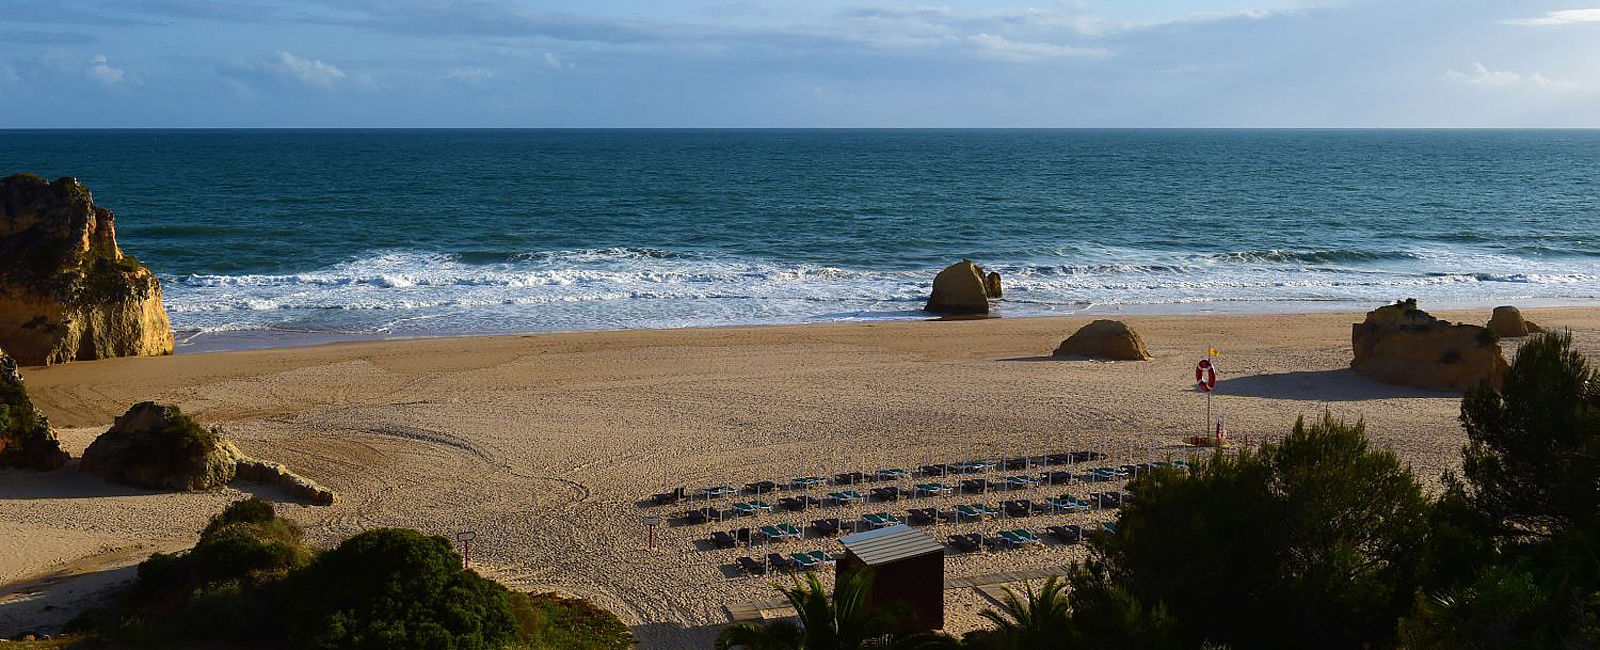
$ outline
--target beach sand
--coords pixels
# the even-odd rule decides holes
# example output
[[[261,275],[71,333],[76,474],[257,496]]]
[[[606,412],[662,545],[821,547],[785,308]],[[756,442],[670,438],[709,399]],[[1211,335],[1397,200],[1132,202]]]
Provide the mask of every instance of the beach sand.
[[[647,648],[706,647],[733,608],[773,601],[772,579],[734,578],[727,564],[741,552],[706,549],[705,535],[737,524],[662,525],[654,552],[647,549],[641,516],[681,514],[682,508],[647,508],[640,500],[677,485],[743,484],[754,480],[1082,448],[1112,452],[1121,463],[1177,453],[1176,443],[1204,427],[1205,398],[1193,388],[1193,366],[1208,346],[1218,347],[1222,379],[1212,404],[1236,440],[1280,437],[1302,415],[1364,420],[1374,444],[1395,449],[1429,486],[1456,461],[1464,436],[1457,421],[1459,396],[1377,384],[1349,372],[1351,312],[1294,315],[1131,316],[1124,319],[1144,336],[1154,362],[1049,360],[1052,348],[1090,317],[1049,317],[582,333],[372,342],[98,361],[25,369],[28,388],[75,456],[122,411],[141,399],[169,402],[221,429],[248,454],[277,461],[339,492],[334,507],[297,506],[268,488],[235,485],[274,500],[322,546],[375,526],[406,526],[437,534],[476,531],[472,560],[481,571],[514,587],[579,594],[619,613]],[[0,472],[0,618],[0,635],[82,603],[89,586],[115,583],[144,552],[191,545],[207,518],[244,493],[165,494],[108,485],[69,468],[52,473]],[[1082,557],[1082,548],[1051,544],[1041,549],[949,556],[946,571],[951,578],[1058,567]],[[1526,314],[1546,328],[1571,328],[1582,352],[1600,358],[1600,308],[1527,309]],[[970,588],[949,591],[950,629],[970,629],[987,598]],[[1100,522],[1108,513],[1030,518],[1007,527]],[[759,523],[808,521],[824,515],[815,512],[762,514]],[[998,530],[1001,522],[939,527],[935,535]],[[1488,309],[1438,314],[1451,320],[1484,323]],[[1077,485],[1028,491],[1030,497],[1100,489]],[[834,548],[833,543],[809,539],[784,549]],[[874,505],[871,510],[902,510],[916,503]]]

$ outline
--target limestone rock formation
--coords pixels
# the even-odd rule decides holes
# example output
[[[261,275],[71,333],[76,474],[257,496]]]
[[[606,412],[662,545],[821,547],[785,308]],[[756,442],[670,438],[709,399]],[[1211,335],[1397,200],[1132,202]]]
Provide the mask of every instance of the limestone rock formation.
[[[1530,321],[1526,321],[1518,309],[1513,306],[1500,306],[1495,308],[1487,327],[1497,335],[1501,337],[1523,337],[1544,331],[1542,328]]]
[[[240,456],[236,466],[236,478],[241,480],[274,484],[279,486],[292,496],[305,500],[317,505],[332,505],[335,499],[333,492],[315,482],[295,474],[279,463]]]
[[[924,310],[955,314],[987,314],[989,310],[989,299],[1002,297],[1001,278],[997,272],[986,272],[970,260],[964,260],[946,268],[935,277],[931,296]]]
[[[231,444],[185,415],[176,407],[143,402],[135,405],[116,419],[113,426],[95,439],[85,451],[80,462],[80,470],[101,476],[109,481],[151,489],[206,490],[224,486],[234,478],[239,454]]]
[[[1125,324],[1116,320],[1098,319],[1081,328],[1058,346],[1053,355],[1057,357],[1071,357],[1076,356],[1100,359],[1123,360],[1149,360],[1153,358],[1149,353],[1139,335]]]
[[[112,212],[94,205],[89,189],[72,177],[50,182],[36,176],[19,174],[0,179],[0,259],[6,262],[0,265],[0,343],[22,364],[35,365],[120,356],[171,354],[174,340],[156,276],[117,246]]]
[[[1419,309],[1414,298],[1370,311],[1363,322],[1352,325],[1353,371],[1382,382],[1431,390],[1462,392],[1485,382],[1498,386],[1507,367],[1496,335],[1486,327],[1442,321]]]
[[[133,406],[87,448],[80,463],[80,470],[98,475],[110,481],[146,488],[193,491],[219,488],[236,479],[277,484],[294,496],[321,505],[331,505],[335,497],[333,492],[288,470],[282,464],[247,457],[215,430],[205,428],[174,406],[143,402]]]
[[[63,465],[68,457],[51,430],[44,414],[35,408],[28,397],[16,361],[0,349],[0,467],[13,467],[40,470],[53,470]]]

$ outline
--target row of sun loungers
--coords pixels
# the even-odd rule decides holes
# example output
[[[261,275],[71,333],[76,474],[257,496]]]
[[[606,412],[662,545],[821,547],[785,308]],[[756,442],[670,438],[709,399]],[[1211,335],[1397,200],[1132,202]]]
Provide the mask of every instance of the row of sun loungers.
[[[764,562],[748,556],[739,557],[735,561],[736,566],[747,575],[763,575],[773,570],[786,570],[795,571],[815,569],[823,565],[836,562],[837,558],[822,551],[816,551],[791,553],[787,555],[776,553],[767,554]]]
[[[870,473],[852,471],[832,475],[831,484],[838,486],[855,485],[870,481],[894,481],[914,477],[941,477],[976,474],[996,469],[1003,471],[1027,470],[1034,467],[1068,465],[1098,461],[1107,458],[1102,452],[1074,451],[1038,457],[1012,457],[995,462],[983,461],[924,465],[912,471],[900,468],[883,468]],[[982,483],[981,491],[1027,487],[1042,483],[1054,485],[1073,481],[1106,481],[1142,475],[1160,467],[1187,467],[1183,461],[1155,462],[1126,465],[1116,468],[1101,467],[1075,474],[1069,471],[1053,470],[1040,473],[1037,477],[1025,475],[1007,477],[1000,481],[986,481]],[[693,498],[709,499],[738,494],[762,495],[782,489],[799,490],[828,485],[831,478],[818,476],[804,476],[793,478],[781,483],[768,480],[755,481],[744,485],[742,489],[729,485],[710,486],[692,493],[681,487],[669,492],[654,495],[651,500],[656,505],[674,504]],[[885,488],[881,493],[883,499],[888,500],[907,495],[897,489],[892,494]],[[978,490],[978,482],[962,481],[965,490]],[[925,492],[920,485],[911,495]]]
[[[1014,499],[1001,502],[998,510],[984,503],[958,504],[948,511],[941,511],[936,508],[913,508],[906,511],[913,525],[927,525],[946,520],[956,523],[997,517],[1003,514],[1008,517],[1023,517],[1120,508],[1132,495],[1128,493],[1114,490],[1090,493],[1086,498],[1066,494],[1040,501],[1028,499]],[[688,511],[685,516],[689,522],[694,524],[731,519],[774,510],[773,506],[763,501],[735,502],[729,510],[705,507]],[[828,502],[837,505],[846,505],[868,501],[866,496],[852,491],[828,494]],[[790,510],[801,510],[804,506],[780,502],[780,507]],[[885,513],[874,513],[883,517],[882,521],[899,521],[899,517],[892,517]],[[863,517],[870,527],[879,527],[880,521]]]
[[[956,553],[970,553],[982,550],[996,552],[1044,545],[1044,539],[1034,532],[1024,528],[1001,529],[989,535],[973,533],[951,535],[947,539],[947,547]],[[764,560],[749,556],[736,557],[735,566],[747,576],[763,575],[775,570],[801,571],[815,569],[823,565],[836,562],[838,558],[823,551],[785,553],[768,553]],[[1081,525],[1049,526],[1044,532],[1062,543],[1071,545],[1080,543],[1093,531]],[[1097,530],[1115,533],[1115,522],[1102,522]],[[735,538],[735,534],[721,533],[731,539]]]

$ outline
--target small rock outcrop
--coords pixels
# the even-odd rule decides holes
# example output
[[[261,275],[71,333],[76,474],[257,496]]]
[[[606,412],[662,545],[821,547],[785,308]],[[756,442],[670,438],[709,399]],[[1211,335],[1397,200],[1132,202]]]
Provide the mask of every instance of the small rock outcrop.
[[[1544,332],[1542,328],[1530,321],[1524,319],[1519,309],[1513,306],[1500,306],[1495,308],[1487,327],[1499,337],[1524,337],[1529,335]]]
[[[240,456],[236,466],[236,479],[278,485],[290,495],[317,505],[332,505],[335,499],[333,492],[315,482],[295,474],[282,464]]]
[[[94,205],[89,189],[72,177],[50,182],[36,176],[21,174],[0,179],[0,259],[6,262],[0,265],[0,343],[24,366],[123,356],[171,354],[174,342],[158,279],[135,259],[123,253],[116,242],[113,212]]]
[[[996,272],[987,272],[970,260],[963,260],[944,269],[935,277],[930,298],[925,307],[926,311],[956,314],[987,314],[989,310],[989,299],[1002,297],[1001,276]]]
[[[1462,392],[1485,382],[1498,386],[1507,367],[1496,335],[1489,328],[1465,324],[1454,324],[1438,319],[1419,309],[1414,298],[1370,311],[1363,322],[1352,325],[1353,371],[1381,382],[1430,390]]]
[[[1056,357],[1083,357],[1116,360],[1148,360],[1153,359],[1139,334],[1120,321],[1099,319],[1081,328],[1060,344],[1052,355]]]
[[[220,488],[236,479],[277,484],[294,496],[323,506],[334,502],[334,493],[312,481],[296,475],[280,464],[247,457],[215,430],[204,427],[174,406],[143,402],[133,406],[87,448],[80,463],[80,470],[100,476],[109,481],[145,488],[196,491]]]
[[[45,415],[34,407],[26,392],[17,362],[0,349],[0,467],[19,468],[46,471],[61,467],[68,460],[69,454],[63,450],[50,428]]]

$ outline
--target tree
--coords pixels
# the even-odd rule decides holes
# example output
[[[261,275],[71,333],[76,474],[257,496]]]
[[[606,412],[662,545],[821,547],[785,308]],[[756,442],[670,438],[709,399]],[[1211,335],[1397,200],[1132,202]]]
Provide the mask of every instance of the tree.
[[[1090,647],[1124,647],[1133,644],[1127,633],[1150,636],[1138,645],[1152,647],[1169,642],[1185,648],[1216,641],[1237,648],[1345,648],[1384,643],[1393,637],[1395,621],[1411,607],[1428,541],[1429,504],[1412,474],[1392,452],[1370,450],[1361,423],[1350,427],[1327,416],[1308,428],[1302,420],[1282,442],[1232,456],[1219,453],[1189,474],[1166,470],[1133,482],[1134,499],[1122,512],[1115,532],[1091,537],[1091,560],[1074,578],[1074,620]]]
[[[485,650],[502,648],[515,640],[516,630],[506,589],[462,567],[462,560],[444,537],[424,535],[411,529],[372,529],[351,537],[334,549],[320,554],[310,565],[290,577],[286,622],[291,647],[314,649],[373,649]]]
[[[740,646],[755,650],[856,650],[863,647],[867,640],[894,634],[903,611],[896,607],[869,607],[866,601],[874,575],[869,570],[852,573],[837,581],[830,594],[815,573],[807,573],[803,583],[797,578],[793,587],[779,589],[796,611],[800,624],[782,620],[761,625],[739,624],[728,626],[719,634],[715,647],[719,650]],[[922,635],[899,639],[893,648],[927,647],[936,640]]]
[[[1461,420],[1469,438],[1463,452],[1462,477],[1448,475],[1438,511],[1455,510],[1451,528],[1474,531],[1485,541],[1472,557],[1454,560],[1456,585],[1420,599],[1415,614],[1400,623],[1401,637],[1409,648],[1600,648],[1600,376],[1572,346],[1571,334],[1541,334],[1525,343],[1508,369],[1501,389],[1485,386],[1469,392],[1462,401]]]
[[[1571,333],[1537,335],[1522,346],[1505,375],[1502,389],[1484,386],[1469,392],[1463,399],[1460,418],[1469,440],[1463,451],[1462,473],[1472,505],[1489,520],[1500,524],[1494,535],[1507,541],[1548,539],[1579,530],[1594,536],[1600,529],[1600,424],[1600,377],[1583,356],[1572,349]]]
[[[1043,650],[1072,647],[1071,612],[1066,591],[1067,583],[1051,575],[1037,591],[1030,582],[1025,585],[1025,589],[1021,594],[1008,587],[1003,590],[998,609],[985,609],[979,614],[993,625],[992,629],[970,633],[964,640],[966,645],[997,650]]]

